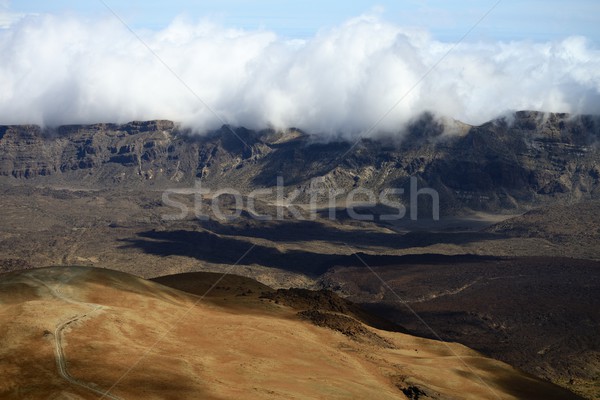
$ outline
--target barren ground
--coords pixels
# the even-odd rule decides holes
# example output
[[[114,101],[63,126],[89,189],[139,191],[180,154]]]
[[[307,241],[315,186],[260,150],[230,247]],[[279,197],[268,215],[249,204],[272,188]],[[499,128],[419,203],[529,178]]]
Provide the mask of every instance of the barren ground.
[[[499,398],[504,399],[564,399],[577,397],[557,387],[524,374],[503,363],[489,359],[461,345],[433,341],[359,325],[363,330],[381,338],[383,344],[366,342],[325,326],[317,326],[297,315],[297,310],[265,299],[232,295],[232,308],[225,301],[218,305],[189,294],[118,272],[77,267],[60,267],[4,274],[0,285],[0,342],[1,397],[5,399],[98,398],[97,392],[124,399],[238,398],[259,399],[304,398],[360,398],[401,399],[422,392],[432,399],[460,398],[465,399]],[[61,333],[60,345],[64,354],[66,370],[72,381],[61,375],[56,359],[57,328],[69,320],[73,320]],[[220,293],[226,301],[226,286]]]

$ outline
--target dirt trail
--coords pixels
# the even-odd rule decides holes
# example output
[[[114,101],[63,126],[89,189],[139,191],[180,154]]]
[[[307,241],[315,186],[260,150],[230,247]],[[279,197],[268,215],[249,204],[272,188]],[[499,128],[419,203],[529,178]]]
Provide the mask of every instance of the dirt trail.
[[[100,389],[96,384],[80,381],[69,374],[67,367],[67,363],[62,343],[63,333],[64,329],[70,325],[87,317],[99,310],[105,308],[101,305],[93,303],[81,302],[65,297],[60,290],[60,285],[52,287],[41,280],[31,276],[29,276],[30,279],[48,288],[55,297],[61,300],[72,304],[88,306],[92,306],[91,310],[87,312],[78,314],[57,325],[54,332],[55,355],[58,371],[62,378],[74,385],[82,387],[99,395],[103,398],[107,398],[115,400],[122,400],[120,398],[107,392],[109,391]]]

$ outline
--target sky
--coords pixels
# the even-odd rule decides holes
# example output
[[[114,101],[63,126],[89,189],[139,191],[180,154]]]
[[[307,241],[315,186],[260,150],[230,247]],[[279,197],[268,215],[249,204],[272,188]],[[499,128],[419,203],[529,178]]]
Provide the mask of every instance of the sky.
[[[302,1],[276,0],[260,0],[256,1],[240,0],[131,0],[127,1],[103,0],[107,5],[121,16],[128,24],[137,29],[162,29],[169,25],[174,18],[184,16],[192,19],[209,18],[226,26],[248,29],[265,28],[286,37],[297,38],[310,37],[320,29],[334,27],[353,17],[366,13],[377,11],[388,21],[401,26],[423,28],[433,33],[437,39],[448,41],[457,40],[496,4],[498,0],[466,0],[458,1],[436,0],[388,0],[375,2],[366,0],[340,1],[306,0]],[[472,41],[484,39],[513,40],[529,39],[539,41],[559,39],[575,35],[585,36],[596,43],[600,42],[600,2],[596,0],[577,0],[566,2],[562,0],[502,0],[478,27],[468,39]],[[86,16],[96,16],[109,15],[106,6],[99,0],[25,0],[9,1],[3,0],[4,6],[17,15],[32,13],[75,14]]]
[[[0,124],[25,123],[52,125],[69,123],[124,122],[135,119],[172,119],[200,132],[228,123],[253,128],[294,126],[325,135],[354,135],[378,131],[395,131],[425,111],[475,124],[482,123],[504,113],[520,109],[580,113],[600,112],[600,2],[595,0],[566,2],[555,0],[369,1],[202,0],[141,1],[91,0],[0,0]]]

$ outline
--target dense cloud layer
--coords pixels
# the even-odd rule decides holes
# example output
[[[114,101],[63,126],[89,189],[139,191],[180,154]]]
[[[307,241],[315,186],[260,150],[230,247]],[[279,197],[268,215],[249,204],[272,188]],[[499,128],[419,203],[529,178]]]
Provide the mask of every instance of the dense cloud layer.
[[[321,32],[309,40],[297,41],[280,38],[268,31],[243,31],[228,29],[207,22],[193,23],[178,20],[162,31],[138,34],[172,71],[168,70],[135,36],[116,20],[85,21],[74,17],[39,16],[26,18],[0,32],[0,124],[33,123],[49,125],[164,118],[178,121],[199,131],[220,126],[223,122],[252,128],[293,126],[326,134],[364,132],[378,122],[393,106],[398,104],[378,125],[376,130],[397,131],[404,122],[426,110],[474,124],[481,123],[509,110],[532,109],[549,111],[595,113],[600,111],[600,51],[590,46],[584,38],[572,37],[556,43],[462,43],[432,69],[454,44],[435,41],[426,32],[406,30],[369,16],[356,18],[335,29]]]

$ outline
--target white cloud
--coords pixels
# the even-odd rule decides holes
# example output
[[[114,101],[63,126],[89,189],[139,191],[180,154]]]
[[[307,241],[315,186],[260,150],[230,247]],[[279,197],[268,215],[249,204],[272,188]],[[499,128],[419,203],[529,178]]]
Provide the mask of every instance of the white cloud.
[[[404,122],[426,110],[475,124],[486,121],[508,110],[533,109],[548,111],[598,113],[600,102],[600,53],[580,37],[545,43],[520,42],[460,44],[432,72],[427,73],[453,45],[434,40],[427,32],[406,29],[383,22],[376,17],[363,16],[303,41],[286,41],[267,31],[243,31],[228,29],[205,21],[195,24],[176,19],[166,30],[141,33],[144,40],[210,108],[228,123],[252,128],[296,126],[313,132],[356,134],[372,126],[401,99],[399,103],[379,125],[379,129],[397,131]],[[0,123],[31,123],[46,124],[87,123],[103,121],[124,122],[135,119],[168,118],[200,130],[221,126],[222,122],[196,98],[128,31],[115,20],[84,21],[73,17],[40,16],[27,18],[0,33]]]

